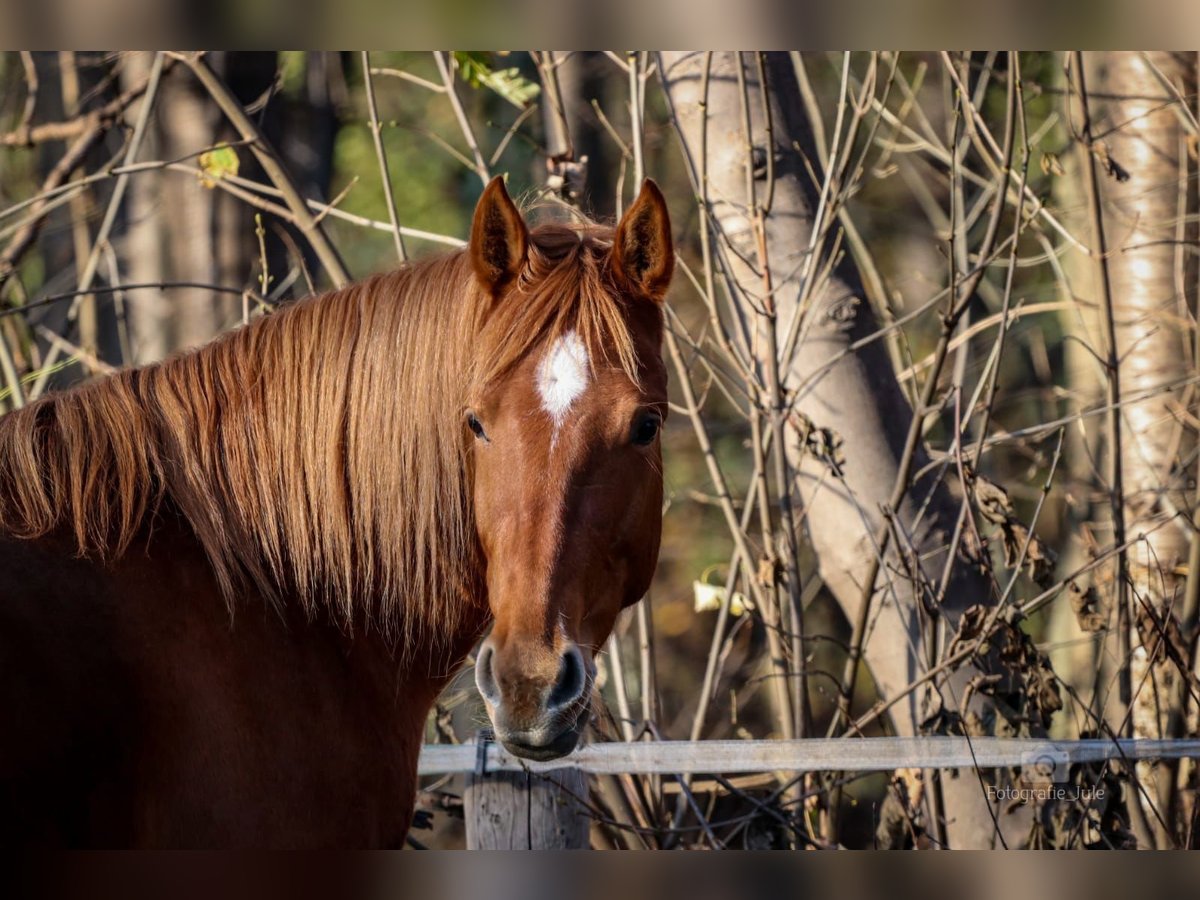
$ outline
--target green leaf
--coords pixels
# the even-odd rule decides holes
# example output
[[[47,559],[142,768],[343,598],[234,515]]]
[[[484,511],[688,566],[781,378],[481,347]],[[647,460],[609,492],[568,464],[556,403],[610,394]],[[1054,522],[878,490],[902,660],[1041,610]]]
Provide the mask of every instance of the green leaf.
[[[285,94],[294,97],[301,96],[304,88],[307,71],[307,51],[280,51],[278,55],[278,67],[283,90]]]
[[[237,176],[239,169],[239,158],[235,149],[228,145],[219,145],[201,154],[198,160],[201,171],[200,179],[204,186],[211,189],[215,187],[216,182],[227,176]]]
[[[535,100],[540,92],[540,86],[521,75],[520,70],[516,67],[499,70],[492,68],[489,53],[476,51],[452,51],[462,79],[475,88],[486,87],[516,107],[522,109]]]

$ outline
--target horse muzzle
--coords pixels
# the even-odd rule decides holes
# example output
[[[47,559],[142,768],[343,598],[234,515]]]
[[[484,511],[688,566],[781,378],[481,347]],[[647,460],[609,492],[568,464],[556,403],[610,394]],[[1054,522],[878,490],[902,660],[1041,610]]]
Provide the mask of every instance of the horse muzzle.
[[[572,643],[558,655],[557,662],[551,666],[548,651],[520,652],[520,648],[509,645],[498,648],[490,637],[481,647],[475,669],[476,684],[485,701],[497,739],[514,755],[531,760],[549,760],[561,757],[575,749],[586,723],[591,682],[591,667],[578,646]]]

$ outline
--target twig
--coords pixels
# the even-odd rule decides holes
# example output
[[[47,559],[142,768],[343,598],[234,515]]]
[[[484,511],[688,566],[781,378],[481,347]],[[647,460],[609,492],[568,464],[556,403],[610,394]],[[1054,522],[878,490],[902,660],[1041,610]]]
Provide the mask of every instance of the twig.
[[[387,76],[396,78],[416,84],[434,93],[446,93],[445,85],[440,85],[406,71],[385,67],[374,67],[369,69],[370,74]]]
[[[864,578],[861,602],[853,629],[850,650],[846,661],[838,703],[831,730],[842,720],[849,721],[850,703],[854,690],[875,585],[891,535],[889,518],[899,510],[907,491],[922,433],[921,425],[925,414],[932,405],[942,367],[959,318],[968,306],[985,271],[981,266],[951,291],[951,302],[943,321],[942,331],[934,355],[934,361],[913,415],[900,459],[894,488],[876,537],[878,551],[871,559]],[[993,251],[1006,198],[1005,192],[996,191],[992,214],[978,254],[981,259],[989,256]],[[1014,141],[1016,113],[1015,95],[1010,92],[1006,116],[1003,173],[1005,180],[1009,177]],[[969,98],[962,96],[962,103],[969,103]]]
[[[147,90],[150,78],[130,88],[100,108],[67,120],[32,126],[28,117],[23,117],[21,124],[14,130],[0,137],[0,146],[19,147],[54,141],[69,141],[85,135],[97,128],[106,129],[116,123],[131,104]],[[31,61],[27,70],[27,79],[31,71],[35,83],[30,89],[34,95],[37,89],[37,77]],[[174,60],[168,60],[163,71],[168,71],[173,64]],[[26,113],[31,115],[33,110],[27,99]]]
[[[1113,297],[1110,276],[1104,218],[1100,198],[1099,173],[1092,147],[1092,129],[1081,50],[1071,53],[1071,68],[1082,107],[1081,135],[1084,142],[1084,162],[1087,172],[1085,180],[1089,214],[1096,244],[1092,253],[1103,301],[1102,327],[1106,344],[1105,368],[1106,384],[1108,447],[1108,482],[1114,543],[1121,547],[1125,542],[1124,495],[1122,460],[1120,362],[1117,348]],[[1118,680],[1118,717],[1124,722],[1127,732],[1132,726],[1132,718],[1124,714],[1132,700],[1130,661],[1131,628],[1128,598],[1128,561],[1124,551],[1116,555],[1115,590],[1120,668]]]
[[[268,177],[280,192],[293,217],[294,224],[302,232],[317,255],[335,287],[345,287],[351,279],[338,253],[327,237],[321,225],[315,221],[291,176],[273,149],[246,113],[228,86],[209,66],[201,53],[187,53],[178,57],[189,67],[251,149]]]
[[[640,89],[642,80],[641,67],[641,55],[638,50],[627,51],[627,65],[630,99],[631,141],[634,166],[634,181],[636,186],[640,186],[645,176],[645,169],[643,145],[643,112]]]
[[[39,79],[36,65],[33,55],[30,51],[20,51],[19,55],[25,75],[26,96],[21,119],[18,127],[18,131],[23,129],[27,132],[32,122],[36,109],[39,90]]]
[[[39,324],[34,327],[38,335],[51,344],[52,350],[62,353],[67,353],[81,362],[94,373],[102,375],[108,375],[114,373],[116,369],[89,351],[69,341],[43,325]],[[57,370],[52,367],[46,369],[44,373],[47,379],[52,372]]]
[[[73,321],[77,315],[81,304],[86,302],[101,260],[102,251],[116,222],[117,215],[124,198],[129,176],[121,175],[117,179],[90,253],[78,278],[77,287],[80,294],[73,302],[68,314],[68,321]],[[132,164],[140,150],[154,104],[164,67],[164,56],[159,52],[155,57],[147,81],[147,88],[125,156],[125,164]],[[53,344],[47,355],[42,374],[33,385],[29,395],[35,399],[44,391],[61,345]]]
[[[90,257],[90,241],[87,217],[88,209],[88,191],[85,189],[72,194],[69,201],[72,236],[76,265]],[[68,115],[76,115],[79,107],[79,83],[75,52],[70,50],[59,51],[60,84],[63,109]],[[84,295],[75,305],[78,313],[79,346],[91,354],[97,353],[97,328],[96,305],[93,297]]]
[[[391,223],[398,261],[403,264],[407,261],[407,257],[391,182],[386,154],[383,144],[375,94],[369,57],[369,51],[363,50],[361,54],[364,79],[364,87],[368,105],[371,133],[381,177],[385,199]]]
[[[483,185],[487,184],[491,177],[486,163],[478,145],[471,125],[455,89],[454,77],[443,51],[432,51],[446,89],[446,94],[473,157],[475,170]]]
[[[201,282],[185,281],[164,281],[147,283],[130,283],[108,286],[94,286],[85,291],[73,291],[46,296],[33,301],[10,307],[0,307],[0,319],[25,313],[30,310],[47,306],[70,299],[74,299],[88,293],[95,294],[117,294],[137,290],[184,288],[199,289],[239,296],[247,292],[243,287],[233,287]],[[263,305],[274,305],[267,298],[250,292],[250,298]]]
[[[18,262],[36,239],[44,223],[49,200],[42,199],[32,204],[28,220],[14,235],[0,255],[0,290],[14,274]],[[55,190],[63,183],[70,173],[76,169],[86,156],[103,138],[107,126],[98,124],[81,134],[51,170],[42,184],[40,194],[46,195]]]

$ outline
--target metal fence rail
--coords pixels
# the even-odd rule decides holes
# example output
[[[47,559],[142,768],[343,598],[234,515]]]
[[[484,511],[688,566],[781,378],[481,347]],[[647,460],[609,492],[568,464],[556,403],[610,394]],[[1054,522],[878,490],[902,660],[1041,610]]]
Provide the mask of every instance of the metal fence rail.
[[[975,738],[932,736],[853,739],[761,740],[743,741],[725,740],[597,743],[582,747],[567,757],[549,762],[533,762],[510,755],[502,746],[489,741],[452,745],[425,745],[419,758],[419,775],[552,770],[570,767],[594,774],[674,774],[830,771],[863,772],[910,768],[928,769],[1018,766],[1041,760],[1055,764],[1089,763],[1112,759],[1167,759],[1200,758],[1200,740],[1102,739],[1063,741],[985,737]]]

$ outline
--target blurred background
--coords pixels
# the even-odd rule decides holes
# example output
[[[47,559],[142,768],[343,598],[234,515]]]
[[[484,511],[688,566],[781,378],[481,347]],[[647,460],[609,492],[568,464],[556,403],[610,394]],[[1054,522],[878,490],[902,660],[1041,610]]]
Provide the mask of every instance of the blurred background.
[[[659,182],[670,204],[680,262],[667,312],[673,407],[664,436],[666,495],[661,563],[646,602],[624,615],[602,664],[594,739],[756,738],[899,733],[1177,737],[1196,734],[1197,599],[1195,254],[1196,58],[1194,53],[910,53],[553,51],[90,53],[0,53],[0,411],[54,390],[187,349],[302,296],[461,245],[481,186],[498,173],[532,217],[616,219],[647,175]],[[857,778],[760,776],[692,782],[613,777],[594,787],[594,843],[603,846],[926,846],[985,819],[955,780],[900,773]],[[1067,803],[1019,813],[1015,829],[1040,846],[1194,845],[1195,770],[1188,764],[1074,771],[1080,784],[1112,783],[1107,802]],[[414,839],[425,846],[461,846],[460,782],[430,782]],[[427,729],[430,742],[468,740],[484,721],[468,670],[443,697]]]

